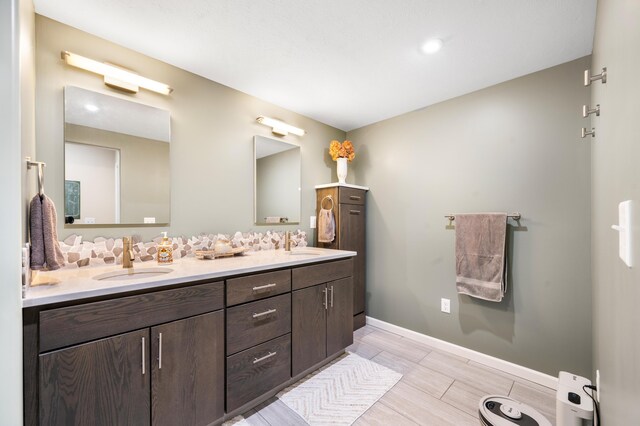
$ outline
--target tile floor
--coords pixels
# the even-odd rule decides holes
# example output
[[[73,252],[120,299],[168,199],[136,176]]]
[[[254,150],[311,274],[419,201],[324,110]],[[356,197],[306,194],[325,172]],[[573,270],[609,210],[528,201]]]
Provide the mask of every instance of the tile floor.
[[[354,332],[354,343],[347,350],[402,373],[404,377],[387,393],[356,421],[357,426],[443,425],[462,426],[479,424],[477,413],[479,398],[489,394],[508,395],[538,410],[555,425],[555,391],[545,387],[449,353],[441,351],[404,337],[368,325]],[[306,425],[303,419],[275,397],[243,415],[250,425],[259,426]]]

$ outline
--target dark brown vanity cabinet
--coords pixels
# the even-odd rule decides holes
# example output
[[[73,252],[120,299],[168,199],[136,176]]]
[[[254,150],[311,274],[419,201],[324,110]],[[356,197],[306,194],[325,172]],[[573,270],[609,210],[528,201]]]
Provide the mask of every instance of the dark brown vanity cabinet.
[[[23,313],[25,425],[206,425],[220,422],[250,408],[303,376],[307,369],[320,367],[352,343],[353,291],[354,258],[342,258],[278,270],[230,277],[225,281],[184,283],[175,288],[142,291],[128,295],[107,295],[90,302],[72,301],[55,305],[26,308]]]
[[[353,280],[350,275],[353,267],[352,259],[344,261],[334,262],[330,264],[311,266],[294,270],[293,287],[301,289],[292,291],[292,372],[293,376],[301,373],[353,343],[353,329],[352,325],[353,309]],[[331,281],[317,284],[317,280],[323,280],[323,276],[329,279],[337,278]],[[324,274],[319,273],[324,269]]]
[[[206,425],[223,416],[223,357],[211,354],[222,353],[224,321],[223,311],[202,315],[55,351],[40,356],[40,425],[90,424],[95,425],[146,425]]]
[[[214,312],[161,325],[151,329],[152,355],[151,368],[152,382],[151,405],[152,421],[153,425],[207,425],[224,415],[224,359],[222,355],[224,351],[224,314],[221,310]]]
[[[38,388],[39,424],[44,425],[135,425],[208,425],[224,416],[224,339],[223,282],[217,282],[48,310],[39,312],[40,352],[38,356]],[[35,417],[25,412],[25,424],[36,424]],[[25,399],[33,397],[34,392],[26,388]],[[137,330],[106,337],[121,332],[123,328]]]
[[[149,339],[149,329],[144,329],[43,354],[39,356],[40,384],[40,425],[150,425],[150,384],[148,343]]]
[[[317,247],[345,250],[356,251],[358,255],[354,258],[353,281],[353,318],[354,330],[365,325],[366,269],[366,222],[365,215],[367,190],[340,186],[316,189],[317,206],[316,211],[318,215],[321,208],[329,209],[333,204],[333,210],[336,223],[336,237],[332,243],[317,243]],[[332,203],[326,197],[331,197]]]

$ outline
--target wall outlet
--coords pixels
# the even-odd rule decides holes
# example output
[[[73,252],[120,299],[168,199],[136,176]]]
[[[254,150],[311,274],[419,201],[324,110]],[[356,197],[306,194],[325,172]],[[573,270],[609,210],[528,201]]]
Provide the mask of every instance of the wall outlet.
[[[600,374],[599,370],[600,369],[596,370],[596,391],[595,398],[598,403],[600,402],[600,396],[599,398],[600,390]]]
[[[445,313],[450,313],[450,299],[442,298],[441,299],[441,311]]]
[[[91,217],[85,217],[84,219],[84,223],[87,224],[95,224],[95,218]]]
[[[317,222],[316,216],[310,216],[310,227],[311,229],[315,229],[316,227],[316,220]]]

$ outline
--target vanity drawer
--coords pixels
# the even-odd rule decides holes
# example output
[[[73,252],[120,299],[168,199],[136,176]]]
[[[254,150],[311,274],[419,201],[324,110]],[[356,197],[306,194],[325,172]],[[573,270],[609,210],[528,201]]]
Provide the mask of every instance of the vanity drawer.
[[[155,292],[55,309],[42,311],[39,317],[40,353],[63,347],[159,324],[222,309],[224,300],[224,283],[221,281]]]
[[[353,204],[360,205],[365,205],[365,197],[366,191],[359,189],[350,188],[346,187],[339,187],[339,203]]]
[[[291,269],[286,270],[259,274],[239,278],[235,278],[227,280],[227,306],[231,306],[246,302],[257,300],[291,291]]]
[[[297,290],[315,285],[332,281],[343,278],[348,277],[353,275],[353,258],[348,259],[297,268],[292,270],[292,284],[293,290]]]
[[[291,375],[291,334],[287,334],[234,355],[227,358],[227,389],[226,393],[227,399],[227,412],[232,411],[251,401],[290,379]]]
[[[226,331],[227,347],[227,356],[282,335],[291,331],[291,293],[282,295],[242,305],[227,309],[227,327]]]

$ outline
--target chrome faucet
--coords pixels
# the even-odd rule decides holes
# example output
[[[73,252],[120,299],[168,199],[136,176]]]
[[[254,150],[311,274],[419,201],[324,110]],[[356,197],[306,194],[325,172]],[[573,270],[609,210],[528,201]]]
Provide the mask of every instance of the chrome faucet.
[[[135,259],[135,255],[133,251],[132,244],[132,237],[123,237],[123,260],[122,265],[123,263],[123,268],[133,268],[133,262]]]
[[[292,243],[295,247],[297,244],[297,243],[291,239],[291,231],[286,231],[285,236],[285,251],[291,251],[291,247]]]

